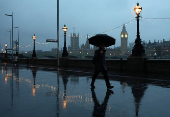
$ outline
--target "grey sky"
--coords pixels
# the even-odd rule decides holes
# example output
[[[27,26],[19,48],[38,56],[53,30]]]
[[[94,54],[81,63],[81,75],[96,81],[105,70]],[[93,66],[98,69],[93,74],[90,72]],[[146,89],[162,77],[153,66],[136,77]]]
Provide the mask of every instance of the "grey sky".
[[[60,0],[60,36],[64,35],[62,28],[65,23],[68,29],[67,34],[70,34],[74,32],[73,26],[75,28],[75,32],[81,36],[92,35],[104,32],[120,26],[129,21],[135,19],[135,14],[133,9],[138,1],[142,9],[141,17],[146,18],[170,18],[169,13],[169,8],[170,0]],[[12,14],[13,11],[14,19],[14,26],[18,26],[20,31],[20,46],[25,46],[33,42],[32,35],[33,37],[34,32],[37,38],[36,41],[42,43],[46,42],[47,38],[53,39],[57,38],[57,0],[0,0],[0,38],[1,48],[5,48],[4,45],[6,43],[10,44],[9,33],[5,31],[11,29],[11,24],[12,18],[4,15],[7,14]],[[150,40],[153,42],[155,38],[155,40],[163,40],[161,39],[169,40],[170,37],[169,28],[170,19],[166,20],[167,19],[157,20],[153,20],[141,19],[140,22],[140,29],[141,39],[147,42]],[[128,42],[134,42],[136,35],[136,20],[126,25],[126,27],[128,34]],[[116,40],[116,46],[120,46],[120,35],[122,28],[119,28],[115,30],[107,33],[107,34],[114,37]],[[53,47],[57,47],[57,43],[53,43],[46,45],[42,45],[36,44],[36,49],[49,50]],[[80,45],[86,42],[86,37],[80,38]],[[60,48],[64,46],[63,36],[60,40]],[[17,38],[17,29],[14,29],[14,40],[18,39]],[[33,46],[32,44],[29,48],[22,48],[19,50],[32,50]],[[70,38],[71,37],[67,36],[67,46],[70,45]]]

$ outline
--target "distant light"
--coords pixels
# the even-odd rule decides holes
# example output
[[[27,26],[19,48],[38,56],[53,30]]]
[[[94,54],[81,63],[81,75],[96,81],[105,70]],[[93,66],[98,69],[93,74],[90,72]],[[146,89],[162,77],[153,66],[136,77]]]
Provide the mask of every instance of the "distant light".
[[[27,53],[26,51],[25,53]]]

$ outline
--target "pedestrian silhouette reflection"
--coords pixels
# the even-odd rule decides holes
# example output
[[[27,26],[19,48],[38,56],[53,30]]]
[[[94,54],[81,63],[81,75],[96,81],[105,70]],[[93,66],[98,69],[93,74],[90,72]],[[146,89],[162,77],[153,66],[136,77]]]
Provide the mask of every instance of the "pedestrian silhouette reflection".
[[[94,107],[92,115],[94,117],[105,117],[105,114],[107,106],[108,101],[111,94],[113,94],[113,91],[108,89],[105,96],[103,103],[101,105],[97,99],[95,92],[93,88],[91,88],[93,103],[94,101]]]

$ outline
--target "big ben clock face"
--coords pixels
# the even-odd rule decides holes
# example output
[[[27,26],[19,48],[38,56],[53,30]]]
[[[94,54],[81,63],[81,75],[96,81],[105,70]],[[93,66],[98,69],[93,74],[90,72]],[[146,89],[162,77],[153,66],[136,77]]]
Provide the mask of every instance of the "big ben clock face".
[[[122,33],[121,37],[123,38],[124,35]]]
[[[127,34],[125,36],[127,39]]]

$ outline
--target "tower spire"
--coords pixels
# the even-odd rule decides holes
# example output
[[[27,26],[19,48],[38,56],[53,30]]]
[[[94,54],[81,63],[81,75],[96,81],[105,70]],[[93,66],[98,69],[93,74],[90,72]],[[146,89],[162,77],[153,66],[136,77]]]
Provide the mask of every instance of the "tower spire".
[[[127,54],[127,44],[128,38],[128,34],[126,30],[125,23],[122,28],[121,35],[120,34],[121,38],[121,54],[123,55]]]
[[[122,32],[127,32],[126,29],[125,24],[123,24]]]
[[[87,41],[88,39],[88,33],[87,35]]]

